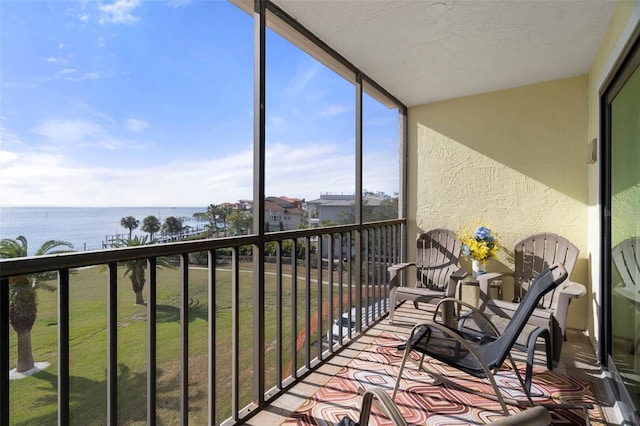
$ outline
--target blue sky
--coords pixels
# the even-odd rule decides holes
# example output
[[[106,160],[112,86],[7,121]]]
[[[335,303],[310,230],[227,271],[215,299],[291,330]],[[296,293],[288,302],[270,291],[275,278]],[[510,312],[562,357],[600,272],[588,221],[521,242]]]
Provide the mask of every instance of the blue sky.
[[[0,2],[0,206],[195,206],[252,198],[253,124],[253,26],[252,17],[228,2],[176,0],[162,1],[5,1]],[[314,199],[322,192],[352,192],[354,188],[354,91],[353,86],[270,30],[267,41],[267,194]],[[365,190],[397,192],[397,113],[365,97]]]

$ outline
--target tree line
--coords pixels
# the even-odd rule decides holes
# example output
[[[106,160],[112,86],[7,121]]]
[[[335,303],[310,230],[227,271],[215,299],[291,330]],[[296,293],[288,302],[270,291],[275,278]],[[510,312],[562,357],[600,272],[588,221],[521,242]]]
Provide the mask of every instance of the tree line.
[[[179,233],[184,230],[182,220],[173,216],[168,216],[162,224],[156,216],[150,215],[143,219],[141,231],[148,233],[150,239],[154,239],[155,235],[161,230],[170,235]],[[132,238],[132,232],[139,227],[140,221],[131,215],[121,218],[120,225],[129,230],[129,238]]]
[[[207,220],[209,222],[207,226],[208,232],[207,236],[214,237],[220,237],[221,233],[225,236],[242,235],[250,233],[253,225],[253,215],[249,212],[236,209],[227,205],[223,205],[209,204],[205,212],[193,214],[195,218]]]

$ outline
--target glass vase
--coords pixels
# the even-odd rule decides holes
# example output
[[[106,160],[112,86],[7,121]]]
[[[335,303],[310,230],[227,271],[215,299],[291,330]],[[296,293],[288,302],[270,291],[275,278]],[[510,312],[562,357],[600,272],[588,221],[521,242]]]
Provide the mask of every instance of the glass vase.
[[[486,264],[478,260],[472,260],[472,268],[473,274],[476,278],[481,275],[486,273]]]

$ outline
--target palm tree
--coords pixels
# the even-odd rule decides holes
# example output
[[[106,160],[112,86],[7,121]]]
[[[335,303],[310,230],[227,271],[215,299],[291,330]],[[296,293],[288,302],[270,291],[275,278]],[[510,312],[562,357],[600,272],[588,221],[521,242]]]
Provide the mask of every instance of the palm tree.
[[[37,304],[36,289],[41,283],[55,278],[56,272],[43,273],[10,277],[9,284],[10,297],[9,302],[9,321],[17,335],[17,349],[18,353],[16,371],[21,372],[34,368],[34,363],[31,342],[31,330],[36,320],[37,314]],[[28,257],[28,245],[25,236],[18,236],[15,240],[11,239],[0,239],[0,258]],[[35,254],[37,256],[67,252],[73,247],[71,243],[64,241],[49,240],[40,247]],[[68,249],[57,249],[64,246]]]
[[[123,262],[122,263],[125,267],[125,274],[131,281],[133,291],[135,295],[135,305],[144,305],[145,301],[143,295],[143,291],[146,281],[146,270],[147,264],[146,260],[141,260],[140,259]],[[157,243],[156,240],[147,241],[147,236],[134,236],[136,237],[125,240],[121,240],[113,247],[131,247]],[[160,257],[156,259],[156,266],[160,269],[163,267],[173,267],[166,258]]]
[[[220,206],[220,211],[219,218],[222,220],[225,233],[225,237],[227,234],[227,217],[235,210],[227,205],[225,206]]]
[[[154,239],[155,234],[161,229],[161,224],[158,218],[152,215],[145,217],[143,223],[142,230],[150,234],[150,239]]]
[[[253,217],[250,213],[241,211],[232,211],[228,216],[228,226],[231,231],[232,235],[237,235],[248,234],[251,227],[253,223]]]
[[[219,235],[218,232],[219,230],[217,224],[217,220],[219,216],[221,213],[221,209],[219,205],[214,204],[210,204],[207,208],[207,212],[206,213],[208,218],[210,222],[210,229],[213,229],[216,237]]]
[[[139,225],[139,221],[132,216],[122,217],[120,224],[129,230],[129,239],[131,239],[132,235],[132,231],[138,227]]]
[[[170,216],[165,219],[165,222],[163,226],[163,230],[167,233],[171,235],[177,234],[181,232],[183,229],[182,223],[181,219],[179,219],[173,216]]]

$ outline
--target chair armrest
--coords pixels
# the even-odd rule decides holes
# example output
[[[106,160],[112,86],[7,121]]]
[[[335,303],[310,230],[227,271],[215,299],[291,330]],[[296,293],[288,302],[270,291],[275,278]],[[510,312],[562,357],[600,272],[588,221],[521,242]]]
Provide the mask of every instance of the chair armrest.
[[[465,348],[478,362],[483,369],[487,377],[492,377],[491,370],[484,360],[475,346],[470,344],[466,339],[451,329],[444,325],[434,321],[426,320],[424,323],[418,324],[412,329],[404,349],[405,353],[404,356],[407,360],[412,349],[414,336],[421,327],[430,327],[440,332],[455,341],[461,346]],[[502,396],[497,394],[498,400],[499,398],[503,404]],[[393,400],[395,397],[395,392],[392,398]]]
[[[568,314],[568,310],[571,300],[576,299],[586,294],[586,287],[582,284],[569,281],[565,281],[557,291],[557,300],[553,314],[561,329],[563,337],[565,335],[566,321]]]
[[[480,311],[479,309],[472,305],[459,299],[451,297],[447,297],[440,300],[436,305],[434,310],[433,321],[437,320],[436,319],[438,310],[439,310],[441,305],[446,302],[450,302],[463,306],[472,311],[471,313],[476,315],[488,324],[490,328],[495,334],[495,335],[491,337],[497,337],[501,334],[497,328],[487,315]],[[457,310],[460,311],[460,309]]]
[[[401,286],[401,283],[398,278],[398,272],[403,270],[411,266],[415,266],[415,262],[406,262],[408,263],[395,264],[389,267],[388,266],[389,278],[389,290],[392,290],[393,288]]]
[[[490,281],[507,276],[512,276],[514,272],[491,272],[480,275],[476,278],[479,284],[479,304],[478,309],[480,312],[484,312],[490,292]]]
[[[560,294],[565,295],[571,299],[578,298],[586,294],[586,287],[582,284],[566,280],[561,286],[559,290]]]
[[[552,418],[547,408],[541,405],[537,405],[517,414],[513,415],[488,423],[488,425],[495,426],[521,426],[548,425],[552,424]]]
[[[465,278],[468,274],[468,273],[465,269],[461,268],[451,274],[451,278],[457,280]]]
[[[445,293],[446,297],[455,297],[456,288],[460,280],[464,279],[468,274],[467,270],[460,268],[455,271],[449,276],[449,281]]]
[[[388,267],[388,271],[390,272],[393,270],[397,271],[400,270],[406,269],[408,267],[417,265],[414,263],[416,262],[408,262],[404,263],[394,264]]]
[[[362,406],[358,424],[365,426],[369,424],[369,419],[371,411],[372,405],[378,407],[395,426],[406,426],[407,424],[398,408],[386,392],[379,388],[372,388],[374,389],[369,389],[364,392]]]

